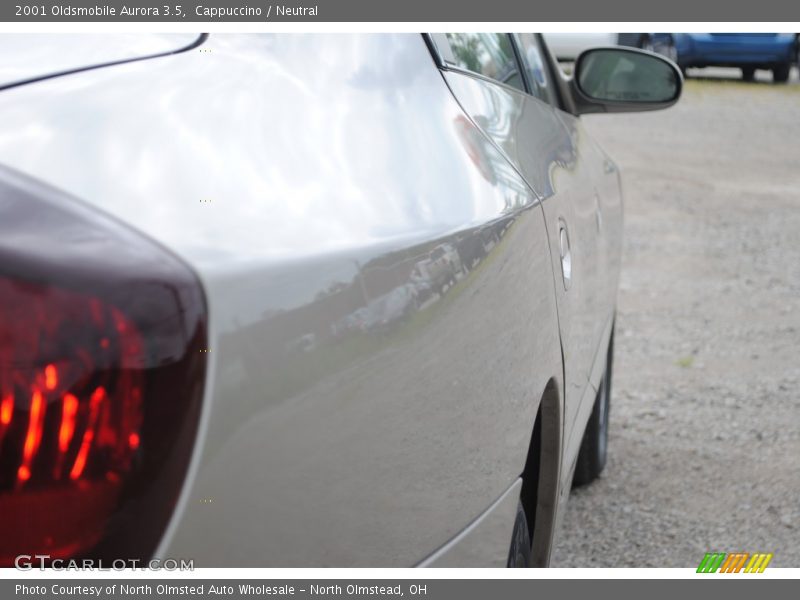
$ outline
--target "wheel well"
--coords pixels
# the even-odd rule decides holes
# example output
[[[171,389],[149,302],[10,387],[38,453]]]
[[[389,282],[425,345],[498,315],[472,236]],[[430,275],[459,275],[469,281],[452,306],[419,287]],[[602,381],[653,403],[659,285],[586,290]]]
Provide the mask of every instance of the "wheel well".
[[[521,476],[523,481],[520,499],[527,520],[532,547],[531,558],[532,566],[547,566],[549,558],[555,523],[555,512],[558,504],[559,488],[559,467],[561,452],[561,415],[558,386],[555,380],[551,379],[546,386],[541,399],[534,425],[525,466]]]
[[[525,467],[522,475],[523,483],[520,498],[528,524],[530,539],[533,540],[536,523],[537,504],[538,492],[538,485],[540,473],[541,455],[541,405],[535,421],[535,422]]]

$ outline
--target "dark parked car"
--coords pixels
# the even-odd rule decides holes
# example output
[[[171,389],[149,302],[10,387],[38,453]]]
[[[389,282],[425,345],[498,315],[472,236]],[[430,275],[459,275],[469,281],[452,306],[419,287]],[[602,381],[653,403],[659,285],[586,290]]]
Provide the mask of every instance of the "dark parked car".
[[[573,483],[588,483],[603,470],[606,456],[616,298],[621,256],[622,204],[618,167],[584,130],[580,114],[660,109],[676,102],[683,80],[676,67],[659,56],[629,48],[589,50],[576,61],[574,79],[564,79],[538,34],[457,33],[385,35],[43,36],[0,38],[0,312],[0,563],[10,566],[18,555],[47,555],[50,562],[75,557],[193,559],[196,566],[547,565],[559,518]],[[446,279],[428,303],[418,296]],[[422,261],[431,280],[412,276]]]

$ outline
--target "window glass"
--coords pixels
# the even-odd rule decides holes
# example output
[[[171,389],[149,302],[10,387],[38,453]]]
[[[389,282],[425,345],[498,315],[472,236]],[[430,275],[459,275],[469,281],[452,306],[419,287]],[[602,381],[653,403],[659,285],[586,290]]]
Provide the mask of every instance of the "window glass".
[[[471,71],[524,91],[524,86],[510,39],[507,34],[493,33],[449,33],[445,35],[452,53],[443,60],[460,68]]]
[[[543,101],[555,105],[555,97],[543,51],[534,33],[523,33],[516,35],[525,70],[528,76],[531,86],[531,93]]]

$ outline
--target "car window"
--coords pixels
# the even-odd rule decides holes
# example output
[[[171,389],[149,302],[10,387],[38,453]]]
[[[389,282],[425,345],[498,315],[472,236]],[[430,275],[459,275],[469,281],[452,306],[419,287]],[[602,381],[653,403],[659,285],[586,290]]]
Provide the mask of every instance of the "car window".
[[[529,79],[532,94],[541,100],[556,106],[555,92],[551,83],[544,52],[535,34],[529,33],[516,34],[518,45],[523,62],[523,66]]]
[[[443,36],[439,35],[434,37],[443,60],[447,64],[476,73],[510,86],[525,91],[519,68],[509,36],[501,33],[448,33]],[[448,47],[442,48],[444,41]]]

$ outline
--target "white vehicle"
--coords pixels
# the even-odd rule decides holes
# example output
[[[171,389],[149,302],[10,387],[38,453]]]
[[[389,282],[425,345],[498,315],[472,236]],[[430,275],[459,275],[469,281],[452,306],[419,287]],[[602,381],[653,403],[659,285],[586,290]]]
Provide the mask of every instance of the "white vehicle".
[[[570,61],[575,60],[580,53],[592,47],[618,45],[618,35],[615,33],[599,33],[587,32],[585,33],[547,33],[543,34],[548,47],[556,58],[561,61]]]

